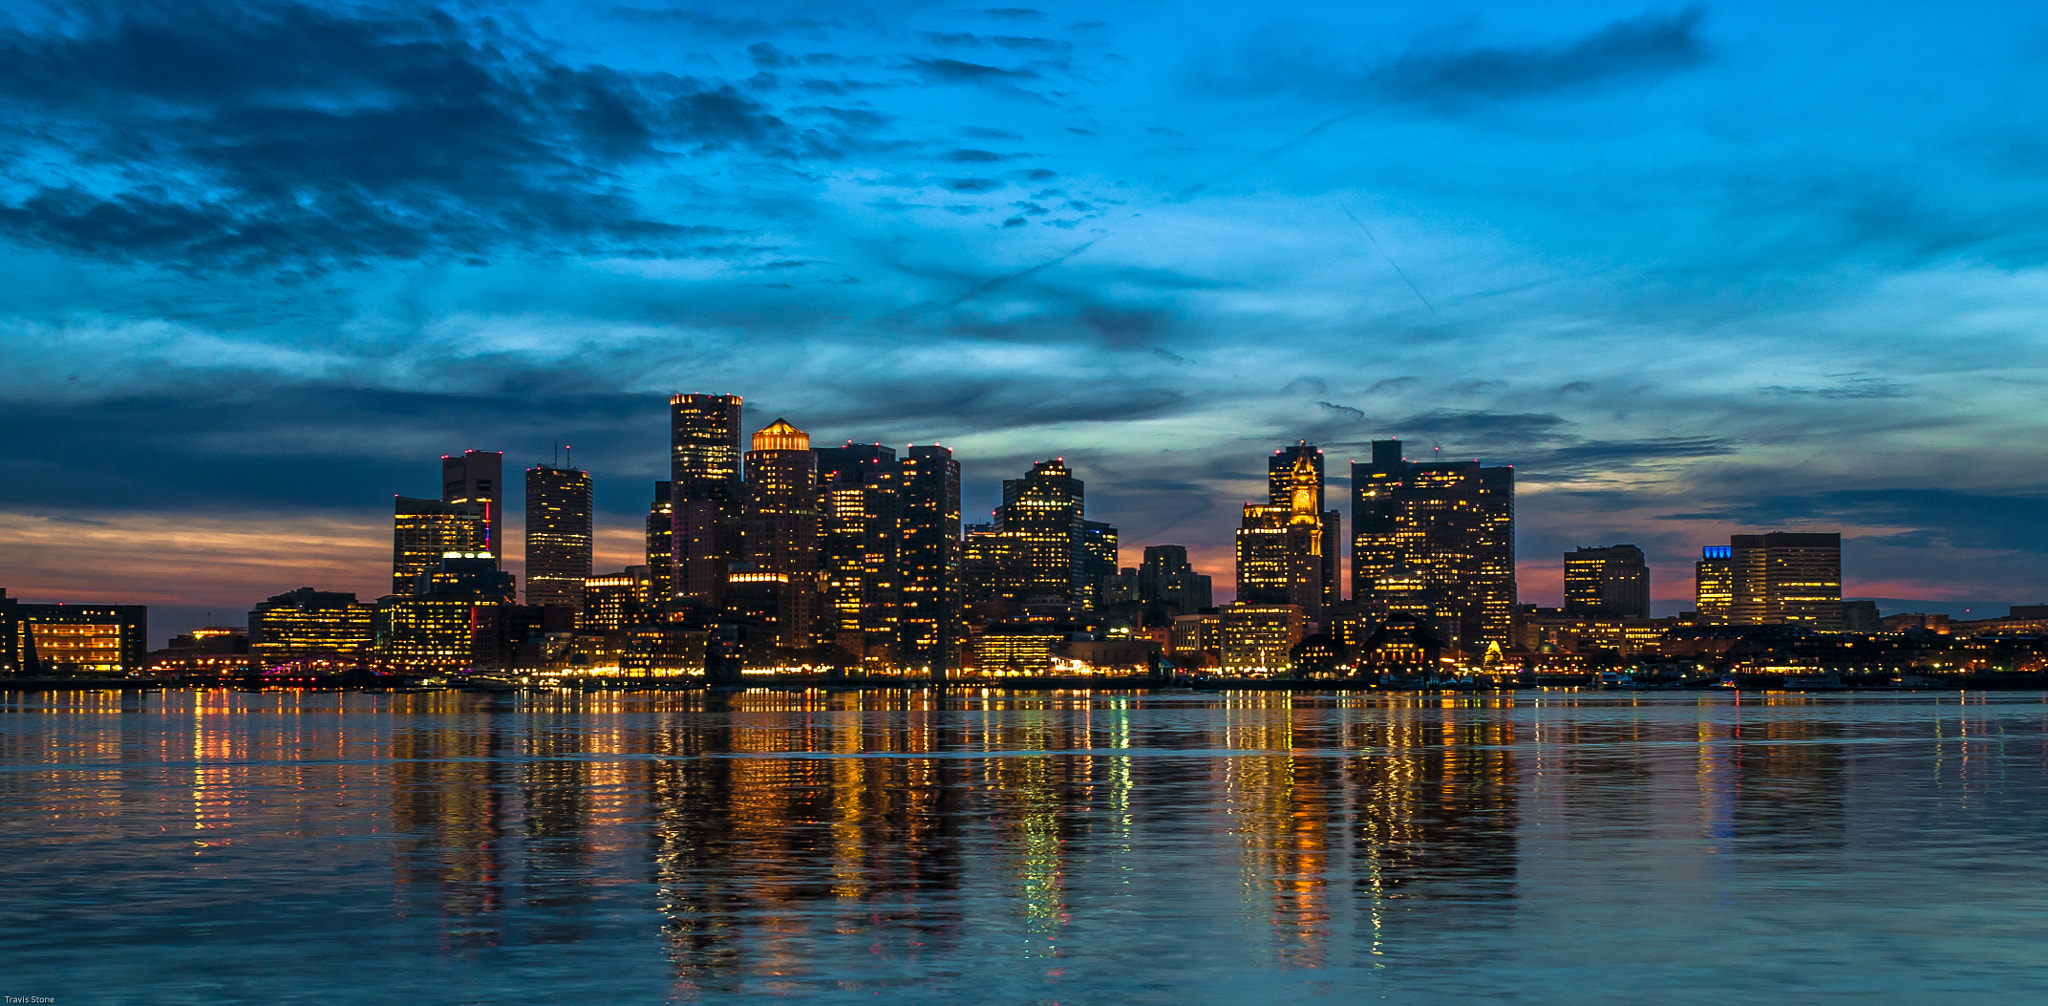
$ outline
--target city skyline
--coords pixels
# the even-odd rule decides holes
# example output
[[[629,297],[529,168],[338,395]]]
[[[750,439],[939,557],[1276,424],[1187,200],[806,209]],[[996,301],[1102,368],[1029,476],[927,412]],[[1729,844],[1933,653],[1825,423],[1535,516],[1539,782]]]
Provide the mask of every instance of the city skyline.
[[[1561,600],[1557,554],[1625,541],[1647,551],[1659,612],[1679,603],[1695,549],[1738,529],[1841,528],[1848,592],[1933,607],[2037,601],[2048,491],[2039,480],[2043,260],[2031,223],[2048,204],[2029,152],[2044,65],[2027,42],[2048,20],[2033,8],[1889,11],[1846,28],[1836,13],[1774,5],[1541,4],[1460,13],[1431,6],[1036,8],[513,5],[428,18],[394,7],[18,7],[2,22],[4,129],[24,154],[0,197],[0,253],[15,281],[0,296],[0,398],[16,432],[0,465],[4,576],[20,595],[152,604],[170,626],[237,610],[286,583],[374,593],[385,500],[443,495],[411,472],[418,457],[504,450],[515,472],[567,441],[595,474],[599,567],[618,569],[663,469],[660,397],[681,386],[743,389],[823,442],[943,443],[961,457],[968,519],[994,508],[1001,479],[1056,453],[1092,484],[1092,510],[1132,542],[1184,542],[1215,576],[1272,446],[1312,440],[1342,465],[1379,437],[1517,468],[1523,598]]]
[[[399,530],[394,540],[389,510],[375,533],[383,536],[375,562],[382,563],[382,582],[395,586],[400,579],[409,581],[438,567],[428,554],[444,547],[466,550],[484,547],[495,533],[499,540],[494,553],[498,567],[514,574],[519,595],[531,597],[526,558],[532,551],[524,522],[516,521],[489,531],[490,517],[507,508],[532,515],[518,480],[507,484],[502,478],[503,452],[467,448],[461,453],[439,455],[443,474],[443,501],[398,497]],[[1434,451],[1423,460],[1410,459],[1399,441],[1378,441],[1365,454],[1366,460],[1332,461],[1329,475],[1321,471],[1325,463],[1320,446],[1304,439],[1272,449],[1264,479],[1259,480],[1268,498],[1284,510],[1290,484],[1288,472],[1312,458],[1315,481],[1301,484],[1318,486],[1317,504],[1332,507],[1324,516],[1347,524],[1359,502],[1350,488],[1357,478],[1345,478],[1342,472],[1370,472],[1389,461],[1389,447],[1408,464],[1445,466],[1445,460]],[[1131,569],[1142,565],[1148,551],[1164,546],[1183,548],[1199,574],[1215,582],[1216,604],[1243,599],[1236,582],[1242,547],[1243,526],[1234,520],[1228,533],[1234,538],[1219,545],[1140,540],[1125,534],[1118,544],[1118,569]],[[681,426],[674,414],[684,400],[710,401],[731,412],[717,419],[713,439],[731,439],[736,447],[747,442],[762,443],[765,436],[785,435],[793,439],[777,445],[814,452],[807,434],[780,417],[762,426],[739,394],[679,393],[671,401],[670,440],[690,438],[676,432]],[[592,514],[590,576],[616,576],[614,571],[642,565],[648,560],[651,517],[644,511],[628,521],[618,514]],[[1568,552],[1561,561],[1547,556],[1527,556],[1516,563],[1518,603],[1546,608],[1571,608],[1568,567],[1573,557]],[[1670,567],[1655,580],[1657,595],[1649,614],[1665,616],[1694,609],[1697,591],[1693,566],[1702,546],[1712,549],[1728,534],[1691,546],[1691,554],[1678,561],[1661,564]],[[205,625],[239,623],[240,617],[231,604],[225,613],[196,618],[190,615],[191,604],[150,602],[151,610],[168,614],[168,620],[150,624],[152,644]],[[1320,588],[1331,599],[1355,600],[1353,540],[1359,529],[1348,528],[1330,538],[1318,533],[1323,543],[1336,542],[1337,554],[1324,575],[1335,572],[1337,580]],[[727,485],[721,490],[739,498],[753,476],[751,466],[742,462],[757,452],[735,449],[728,458],[721,454],[710,465],[716,473],[709,484]],[[527,469],[529,486],[534,474],[581,477],[578,484],[582,493],[607,481],[602,474],[582,467],[571,467],[556,460],[533,462]],[[828,449],[834,458],[852,452],[879,450],[894,458],[894,448],[849,439],[844,447]],[[652,483],[658,492],[675,484],[674,478],[692,463],[672,458],[669,469],[670,479]],[[1051,467],[1063,473],[1072,472],[1062,456],[1029,463],[1032,472]],[[1466,464],[1450,463],[1450,469],[1473,471],[1510,471],[1514,466],[1504,463],[1497,468],[1483,468],[1476,459]],[[65,597],[66,603],[128,603],[117,598]],[[59,600],[14,588],[15,598],[30,602]],[[289,588],[280,580],[261,587],[264,597]],[[311,589],[350,591],[352,586],[313,582]],[[1840,597],[1870,597],[1857,593],[1845,575]],[[727,519],[732,525],[736,546],[740,519],[737,504]],[[376,598],[386,591],[374,589],[352,590],[363,598]],[[1946,611],[1945,605],[1907,605],[1915,610]],[[420,553],[402,565],[396,556],[410,549]],[[1526,584],[1533,569],[1538,586],[1533,596]],[[989,511],[991,519],[1000,519],[1000,498]],[[1113,524],[1089,520],[1088,524],[1116,530]],[[904,456],[919,449],[917,444],[906,444]],[[1018,478],[983,480],[1022,484]],[[1246,522],[1254,508],[1249,501],[1244,508]],[[569,603],[581,606],[580,589]],[[1774,536],[1785,533],[1784,529],[1768,529]],[[481,492],[475,483],[479,475],[483,481]],[[425,531],[407,531],[412,526],[424,527]],[[961,460],[954,458],[952,465],[961,469]],[[1578,552],[1588,552],[1588,546],[1578,546]],[[820,478],[829,472],[819,467]],[[415,539],[424,544],[407,546]],[[393,592],[409,593],[410,587]],[[670,454],[680,457],[672,445]],[[1278,596],[1260,599],[1278,601]]]

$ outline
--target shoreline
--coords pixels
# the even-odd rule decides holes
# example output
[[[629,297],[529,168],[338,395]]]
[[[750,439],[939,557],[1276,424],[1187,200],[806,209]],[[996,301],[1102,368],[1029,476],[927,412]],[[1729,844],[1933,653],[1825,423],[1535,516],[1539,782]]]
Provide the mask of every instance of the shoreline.
[[[1426,682],[1408,681],[1380,682],[1351,679],[1286,679],[1166,678],[1155,676],[1052,676],[934,681],[927,679],[832,679],[798,676],[767,676],[735,682],[712,682],[705,678],[605,678],[577,679],[544,685],[491,678],[444,681],[413,677],[373,682],[324,679],[229,678],[216,680],[48,678],[0,678],[0,692],[159,691],[171,690],[308,691],[384,693],[460,692],[476,694],[540,694],[638,692],[705,692],[709,694],[904,691],[981,691],[1032,692],[1077,690],[1191,695],[1254,691],[1321,693],[1378,692],[1394,694],[1483,694],[1538,690],[1637,692],[1841,692],[1896,693],[1932,691],[2048,691],[2048,673],[1995,672],[1965,675],[1923,675],[1903,683],[1890,675],[1804,676],[1742,674],[1648,683],[1606,683],[1584,676],[1543,675],[1514,681]]]

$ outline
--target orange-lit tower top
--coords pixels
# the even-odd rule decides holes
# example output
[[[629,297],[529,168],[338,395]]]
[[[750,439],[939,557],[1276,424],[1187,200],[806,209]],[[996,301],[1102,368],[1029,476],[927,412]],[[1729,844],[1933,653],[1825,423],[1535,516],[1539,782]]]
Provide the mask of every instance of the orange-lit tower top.
[[[810,449],[810,439],[805,432],[795,427],[782,418],[778,418],[768,426],[751,435],[751,451],[792,450],[801,451]]]

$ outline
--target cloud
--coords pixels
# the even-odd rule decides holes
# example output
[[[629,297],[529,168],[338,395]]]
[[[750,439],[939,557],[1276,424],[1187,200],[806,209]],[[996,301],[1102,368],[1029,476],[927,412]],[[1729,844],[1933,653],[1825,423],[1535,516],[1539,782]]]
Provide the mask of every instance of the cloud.
[[[1666,515],[1667,519],[1720,520],[1746,527],[1766,529],[1828,527],[1896,529],[1855,539],[1872,543],[1921,549],[1970,549],[2037,554],[2048,550],[2048,485],[2031,492],[1992,493],[1952,489],[1899,487],[1876,490],[1841,490],[1747,498],[1721,498],[1712,509],[1695,513]]]
[[[1416,440],[1440,441],[1448,439],[1458,448],[1491,448],[1492,452],[1513,449],[1519,450],[1565,439],[1572,424],[1562,416],[1548,413],[1499,413],[1488,411],[1433,410],[1396,421],[1391,427],[1404,435],[1417,434]]]
[[[1473,47],[1419,46],[1391,61],[1334,52],[1321,40],[1303,45],[1290,40],[1260,39],[1255,54],[1245,57],[1234,72],[1205,66],[1198,74],[1216,88],[1237,93],[1305,92],[1340,101],[1421,105],[1449,114],[1478,103],[1503,101],[1673,73],[1699,65],[1708,58],[1708,47],[1698,32],[1704,11],[1696,6],[1671,15],[1649,14],[1615,21],[1565,44]],[[1355,108],[1310,130],[1309,137],[1360,112]],[[1298,139],[1282,146],[1283,150],[1302,141]]]
[[[0,222],[15,239],[107,259],[198,269],[286,268],[312,273],[376,260],[479,256],[513,249],[689,256],[722,227],[674,220],[640,201],[623,174],[663,163],[680,151],[735,150],[772,158],[831,147],[837,135],[808,135],[727,82],[564,64],[538,43],[486,21],[463,24],[436,12],[417,15],[294,5],[131,5],[84,9],[74,31],[41,33],[17,25],[0,28],[0,135],[42,167],[0,201]],[[843,134],[872,126],[842,117],[834,125]]]
[[[1164,334],[1171,320],[1171,314],[1162,311],[1120,308],[1092,305],[1082,310],[1079,320],[1089,329],[1101,336],[1107,346],[1116,349],[1142,348]]]
[[[1026,68],[1009,69],[945,58],[931,58],[919,57],[909,60],[909,66],[930,82],[953,84],[978,84],[996,82],[1013,82],[1020,79],[1032,79],[1041,76],[1036,72]]]
[[[1673,15],[1646,14],[1636,18],[1616,21],[1567,45],[1556,47],[1497,47],[1412,53],[1378,69],[1371,77],[1379,93],[1396,100],[1450,106],[1474,100],[1500,100],[1631,78],[1660,75],[1695,66],[1706,59],[1706,48],[1697,31],[1704,11],[1693,6]]]
[[[735,39],[757,39],[767,35],[792,32],[819,38],[845,26],[842,22],[799,17],[770,19],[721,17],[686,8],[645,8],[619,4],[604,11],[604,16],[632,24],[686,27],[695,31]]]
[[[1359,409],[1326,401],[1318,401],[1317,405],[1327,411],[1355,422],[1364,422],[1366,413]]]
[[[1730,440],[1712,437],[1671,437],[1634,440],[1592,440],[1523,453],[1515,458],[1515,463],[1528,481],[1562,481],[1594,474],[1612,474],[1641,471],[1645,469],[1679,467],[1702,458],[1733,456],[1739,448]]]
[[[1823,399],[1876,399],[1905,397],[1909,392],[1908,387],[1886,379],[1853,377],[1833,387],[1823,388],[1811,388],[1773,385],[1757,388],[1760,393],[1773,396],[1815,397]]]

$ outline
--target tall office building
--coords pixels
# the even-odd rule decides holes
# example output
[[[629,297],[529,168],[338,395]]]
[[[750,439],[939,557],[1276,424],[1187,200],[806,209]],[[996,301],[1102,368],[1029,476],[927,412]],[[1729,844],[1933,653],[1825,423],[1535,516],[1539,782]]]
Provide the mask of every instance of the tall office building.
[[[1156,602],[1173,608],[1178,615],[1193,615],[1213,605],[1211,577],[1196,573],[1190,563],[1184,546],[1168,544],[1145,547],[1137,576],[1137,592],[1139,601],[1147,603]]]
[[[1024,580],[1014,591],[1026,609],[1050,618],[1072,617],[1086,598],[1081,584],[1084,574],[1082,539],[1085,485],[1064,465],[1063,459],[1038,462],[1024,478],[1003,480],[1003,505],[996,511],[995,531],[1017,538],[1024,555]]]
[[[1027,555],[1021,533],[999,531],[990,523],[963,527],[961,588],[963,605],[969,623],[980,624],[1022,618],[1026,613],[1020,593],[1029,583]]]
[[[742,542],[739,527],[742,478],[741,463],[742,399],[738,395],[677,394],[671,399],[671,485],[674,522],[673,545],[674,560],[673,587],[676,597],[712,608],[721,608],[729,565],[738,557]]]
[[[454,504],[470,504],[481,508],[485,514],[486,536],[473,551],[488,552],[494,559],[502,560],[502,481],[503,453],[470,450],[459,456],[443,456],[443,502]]]
[[[962,559],[959,463],[946,447],[911,445],[893,470],[897,518],[894,563],[894,584],[898,637],[897,665],[906,671],[939,679],[960,666],[962,600],[960,589]]]
[[[1340,577],[1341,515],[1337,510],[1326,509],[1324,457],[1321,449],[1304,440],[1276,452],[1269,460],[1269,505],[1288,508],[1291,513],[1312,505],[1320,539],[1318,549],[1322,562],[1319,607],[1338,603],[1343,596]],[[1301,497],[1304,490],[1313,493],[1313,504]]]
[[[414,592],[422,577],[439,569],[444,556],[449,553],[488,554],[489,527],[487,507],[469,502],[454,503],[398,496],[394,498],[393,594],[409,594]]]
[[[1403,459],[1399,440],[1373,441],[1371,461],[1352,464],[1353,524],[1353,592],[1355,601],[1413,614],[1432,625],[1452,647],[1472,654],[1493,643],[1508,645],[1516,595],[1512,467],[1482,467],[1477,461],[1414,463]]]
[[[1839,532],[1819,533],[1773,532],[1760,535],[1731,535],[1731,567],[1733,591],[1729,620],[1736,624],[1800,624],[1821,631],[1840,631],[1842,623],[1841,590],[1841,549]]]
[[[1318,470],[1321,454],[1304,443],[1296,449],[1290,469],[1273,474],[1272,503],[1246,503],[1236,538],[1237,602],[1258,605],[1294,605],[1310,619],[1319,617],[1332,586],[1332,568],[1324,562],[1325,522],[1318,505],[1322,487]]]
[[[1118,533],[1115,527],[1105,522],[1083,520],[1078,542],[1081,553],[1082,573],[1078,606],[1085,611],[1100,611],[1107,602],[1106,588],[1109,580],[1118,574]]]
[[[748,574],[776,577],[774,625],[775,644],[791,649],[810,646],[815,637],[820,546],[816,459],[807,434],[780,418],[751,436],[751,449],[745,456],[744,496],[741,519],[742,555]],[[754,579],[750,583],[767,584],[770,580]]]
[[[891,549],[898,515],[896,495],[880,485],[883,472],[895,470],[895,449],[879,444],[857,444],[849,440],[844,447],[816,449],[820,486],[818,500],[821,524],[821,565],[826,585],[821,635],[864,657],[870,644],[895,640],[895,614],[887,600],[894,583]]]
[[[1730,619],[1734,599],[1733,550],[1731,546],[1710,546],[1702,547],[1702,558],[1695,564],[1696,582],[1696,611],[1713,623],[1727,623]]]
[[[583,605],[583,581],[592,574],[593,546],[592,485],[588,471],[538,464],[525,472],[525,509],[526,603],[530,605],[565,605],[580,611]]]
[[[1632,543],[1612,546],[1580,547],[1565,556],[1565,612],[1572,615],[1639,618],[1650,618],[1649,573],[1643,551]]]
[[[658,608],[668,603],[674,596],[674,517],[672,485],[669,481],[655,481],[646,524],[645,551],[651,586],[649,602],[652,607]]]

